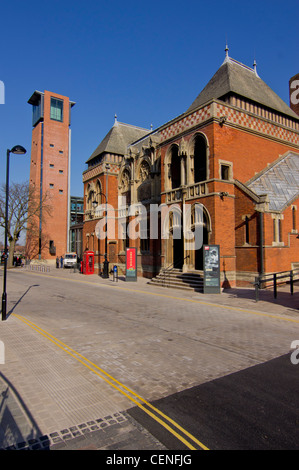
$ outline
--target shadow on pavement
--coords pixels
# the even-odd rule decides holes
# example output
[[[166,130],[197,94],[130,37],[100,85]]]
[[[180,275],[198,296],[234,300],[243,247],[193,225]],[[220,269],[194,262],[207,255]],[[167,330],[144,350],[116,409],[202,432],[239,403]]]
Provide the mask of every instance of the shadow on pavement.
[[[0,448],[8,450],[18,449],[23,450],[27,449],[42,448],[45,450],[49,449],[49,441],[46,436],[42,436],[42,433],[29,410],[18,392],[12,384],[1,371],[0,373]]]
[[[33,287],[39,287],[39,286],[37,283],[36,285],[32,285],[28,287],[28,288],[20,298],[15,304],[13,307],[14,308],[11,308],[7,314],[7,317],[13,313],[16,307],[20,304],[22,300],[30,290]]]

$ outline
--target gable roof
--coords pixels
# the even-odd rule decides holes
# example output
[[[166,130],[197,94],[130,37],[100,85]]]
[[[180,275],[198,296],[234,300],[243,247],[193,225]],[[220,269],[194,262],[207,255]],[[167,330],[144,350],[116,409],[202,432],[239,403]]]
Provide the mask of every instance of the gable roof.
[[[119,155],[126,155],[128,145],[138,140],[143,137],[151,131],[146,129],[145,129],[131,125],[122,123],[116,121],[113,126],[86,162],[87,164],[91,161],[96,157],[104,153],[111,153]]]
[[[213,99],[219,99],[227,94],[232,93],[241,96],[298,120],[298,116],[257,74],[255,70],[227,56],[223,63],[205,87],[190,106],[187,112],[191,111],[209,101]]]
[[[270,211],[280,211],[280,212],[299,196],[299,154],[292,152],[288,152],[287,154],[281,157],[245,184],[249,189],[258,195],[268,195]]]

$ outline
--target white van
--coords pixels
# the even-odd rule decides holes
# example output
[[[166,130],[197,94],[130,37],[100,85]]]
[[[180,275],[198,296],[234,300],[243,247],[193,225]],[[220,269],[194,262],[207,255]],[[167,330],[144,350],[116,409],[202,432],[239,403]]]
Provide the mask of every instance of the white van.
[[[66,253],[63,260],[63,266],[64,268],[71,267],[76,267],[77,263],[77,254],[75,253]]]

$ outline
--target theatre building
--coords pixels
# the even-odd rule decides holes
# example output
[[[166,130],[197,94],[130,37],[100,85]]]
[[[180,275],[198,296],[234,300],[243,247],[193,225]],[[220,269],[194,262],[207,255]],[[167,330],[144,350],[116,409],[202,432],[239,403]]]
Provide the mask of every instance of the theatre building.
[[[109,263],[125,269],[125,247],[137,247],[138,275],[152,278],[164,269],[179,269],[183,272],[201,273],[203,268],[203,248],[188,244],[185,229],[192,235],[200,225],[203,244],[220,245],[221,281],[223,287],[249,285],[258,274],[289,270],[299,266],[298,212],[299,208],[299,117],[298,113],[299,85],[298,75],[289,81],[290,107],[259,77],[255,65],[251,68],[229,57],[227,49],[224,62],[187,110],[182,114],[154,130],[143,129],[117,121],[87,161],[88,168],[83,172],[84,192],[84,210],[83,249],[94,251],[97,271],[101,271],[106,250]],[[154,205],[159,206],[158,227],[151,232],[150,209]],[[105,244],[102,228],[108,222],[108,238]],[[146,209],[147,224],[137,223]],[[202,208],[200,218],[195,209],[198,204]],[[107,204],[108,212],[96,208]],[[162,214],[163,207],[168,215],[164,221]],[[166,220],[168,229],[167,236],[164,231]],[[176,236],[181,226],[181,236]],[[185,207],[189,208],[187,218]]]

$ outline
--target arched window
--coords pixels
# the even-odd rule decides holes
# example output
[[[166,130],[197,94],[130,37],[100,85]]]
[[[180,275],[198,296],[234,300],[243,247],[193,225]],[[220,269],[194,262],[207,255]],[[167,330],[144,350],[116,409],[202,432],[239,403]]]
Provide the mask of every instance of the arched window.
[[[95,199],[95,195],[94,186],[90,184],[87,187],[87,191],[86,195],[87,199],[86,204],[86,208],[87,210],[91,210],[93,207],[92,203]]]
[[[174,145],[173,145],[171,149],[171,188],[174,189],[180,187],[181,183],[181,162],[178,153],[178,146]]]
[[[102,202],[102,191],[101,182],[98,180],[97,179],[95,195],[95,200],[98,204],[98,205],[102,204],[103,200]]]
[[[207,150],[206,141],[204,137],[200,135],[197,135],[194,142],[194,183],[205,181],[207,178]]]
[[[143,182],[149,179],[150,173],[150,167],[149,163],[145,160],[143,160],[140,166],[139,173],[139,178],[141,182]]]

